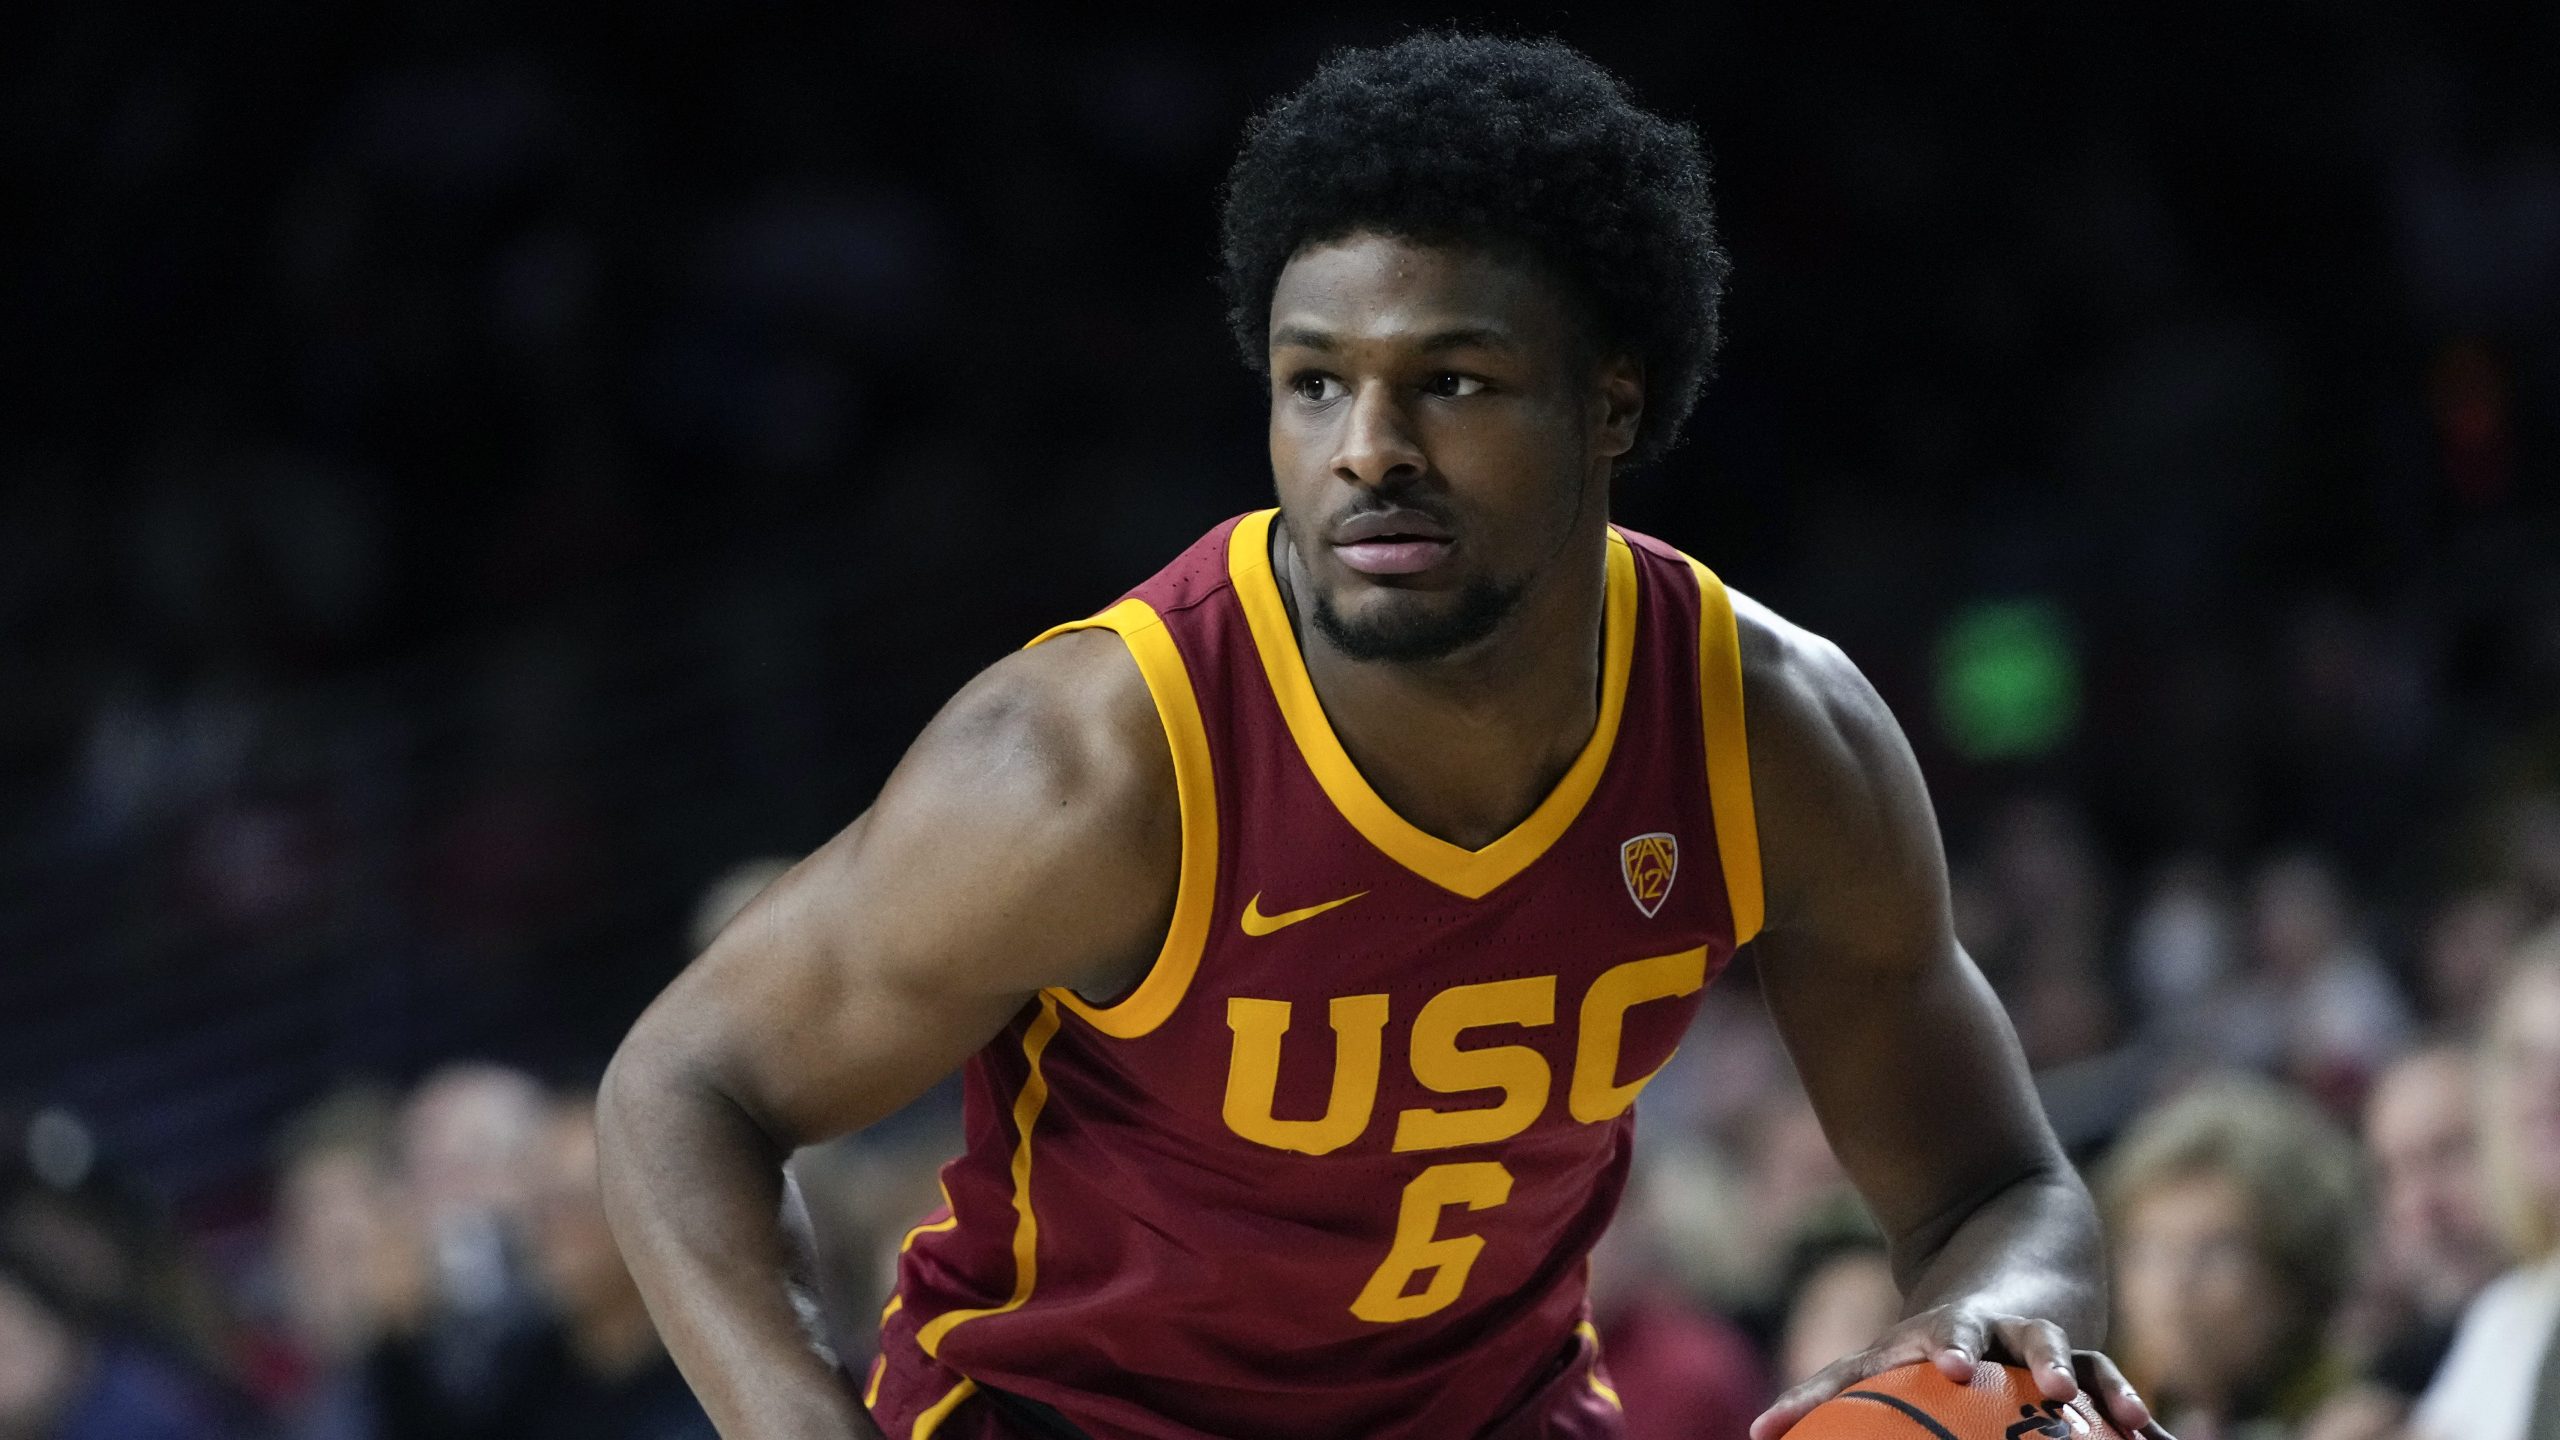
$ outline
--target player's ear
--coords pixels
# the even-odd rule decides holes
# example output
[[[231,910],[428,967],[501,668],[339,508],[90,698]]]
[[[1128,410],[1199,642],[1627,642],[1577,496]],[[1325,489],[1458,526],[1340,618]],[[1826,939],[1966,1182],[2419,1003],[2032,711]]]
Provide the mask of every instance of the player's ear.
[[[1592,399],[1595,447],[1601,456],[1615,458],[1632,450],[1640,428],[1644,401],[1644,375],[1642,363],[1630,354],[1604,358],[1599,367]]]

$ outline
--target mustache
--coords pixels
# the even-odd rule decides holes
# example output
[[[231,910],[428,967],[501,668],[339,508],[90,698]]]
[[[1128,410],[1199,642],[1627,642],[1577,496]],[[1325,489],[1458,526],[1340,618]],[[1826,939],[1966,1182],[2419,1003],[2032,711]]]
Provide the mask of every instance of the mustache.
[[[1455,514],[1417,481],[1390,489],[1366,492],[1361,498],[1340,509],[1328,518],[1327,528],[1337,527],[1364,516],[1400,512],[1420,515],[1454,532],[1457,528]]]

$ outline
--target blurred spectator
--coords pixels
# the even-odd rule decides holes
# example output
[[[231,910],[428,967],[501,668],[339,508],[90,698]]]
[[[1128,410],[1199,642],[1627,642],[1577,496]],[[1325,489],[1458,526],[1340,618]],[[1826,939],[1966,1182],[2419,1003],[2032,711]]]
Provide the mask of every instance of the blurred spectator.
[[[2116,1022],[2107,988],[2098,981],[2109,895],[2084,818],[2076,806],[2050,796],[2016,800],[1999,813],[1984,857],[1956,868],[1953,883],[1959,937],[2010,1010],[2030,1063],[2040,1068],[2094,1055],[2115,1041]]]
[[[607,1229],[596,1184],[592,1102],[584,1098],[554,1104],[524,1075],[474,1065],[432,1076],[402,1108],[368,1089],[345,1092],[306,1114],[288,1140],[278,1194],[278,1267],[287,1322],[314,1376],[286,1408],[296,1440],[401,1440],[407,1436],[561,1440],[713,1440],[713,1431],[665,1352]],[[472,1244],[496,1247],[496,1258],[466,1251],[437,1263],[429,1214]],[[489,1290],[491,1268],[503,1271],[503,1291]]]
[[[2234,964],[2234,916],[2218,867],[2204,857],[2185,856],[2162,867],[2132,921],[2127,948],[2130,985],[2152,1042],[2174,1051],[2208,1053],[2219,1046],[2212,996],[2227,984]]]
[[[283,1143],[276,1207],[276,1269],[285,1326],[305,1373],[281,1401],[297,1440],[369,1440],[375,1425],[363,1369],[366,1358],[391,1337],[420,1327],[429,1303],[430,1270],[423,1233],[397,1174],[396,1113],[391,1097],[366,1088],[341,1092],[309,1110],[289,1131]]]
[[[13,1440],[225,1440],[241,1433],[227,1419],[219,1397],[143,1346],[108,1337],[79,1319],[73,1304],[15,1255],[0,1253],[0,1435]]]
[[[1901,1317],[1903,1301],[1884,1242],[1869,1224],[1845,1228],[1836,1222],[1812,1230],[1798,1244],[1791,1260],[1778,1348],[1778,1375],[1781,1386],[1795,1385],[1834,1361],[1873,1344]]]
[[[2341,1387],[2346,1370],[2328,1348],[2325,1328],[2355,1273],[2359,1220],[2358,1160],[2351,1140],[2304,1098],[2260,1081],[2232,1078],[2206,1082],[2138,1119],[2105,1166],[2101,1187],[2113,1245],[2117,1320],[2113,1351],[2166,1426],[2183,1440],[2275,1440]]]
[[[2396,1325],[2383,1336],[2366,1370],[2377,1383],[2406,1400],[2422,1393],[2443,1357],[2459,1314],[2502,1267],[2501,1249],[2482,1199],[2475,1108],[2476,1072],[2472,1054],[2464,1047],[2440,1044],[2403,1057],[2379,1077],[2365,1111],[2365,1145],[2379,1190],[2373,1279]]]
[[[532,1250],[536,1268],[561,1323],[568,1361],[563,1379],[537,1408],[532,1434],[547,1440],[717,1440],[716,1433],[659,1340],[638,1288],[631,1278],[609,1231],[597,1179],[593,1100],[582,1098],[564,1104],[546,1126],[536,1173]]]
[[[236,1339],[225,1299],[161,1203],[99,1153],[97,1138],[82,1119],[63,1109],[46,1109],[5,1128],[19,1142],[0,1164],[0,1247],[5,1247],[74,1314],[125,1340],[144,1346],[195,1376],[228,1383],[237,1377]]]
[[[528,1211],[546,1104],[540,1085],[526,1075],[497,1066],[470,1064],[447,1067],[422,1081],[401,1115],[401,1155],[405,1179],[433,1248],[438,1304],[451,1313],[470,1314],[502,1310],[522,1297],[523,1276],[516,1248]]]
[[[1624,1408],[1627,1440],[1746,1440],[1749,1424],[1775,1393],[1757,1351],[1737,1324],[1695,1302],[1678,1288],[1670,1258],[1681,1241],[1661,1202],[1663,1171],[1639,1161],[1618,1215],[1591,1257],[1592,1314],[1603,1361]]]
[[[2503,887],[2483,887],[2458,894],[2437,908],[2423,936],[2421,959],[2424,1000],[2435,1026],[2449,1035],[2469,1037],[2477,1034],[2489,997],[2528,929],[2529,907],[2520,892]]]
[[[366,1368],[378,1440],[501,1440],[526,1434],[558,1380],[560,1361],[522,1254],[548,1101],[537,1083],[520,1073],[487,1064],[454,1065],[427,1078],[407,1102],[400,1119],[401,1177],[422,1229],[428,1262],[427,1302],[411,1328],[393,1333],[372,1352]]]
[[[2423,1440],[2538,1440],[2560,1424],[2560,1288],[2560,931],[2530,943],[2492,1005],[2483,1054],[2479,1136],[2492,1208],[2518,1266],[2492,1283],[2465,1311],[2451,1352],[2419,1404],[2411,1428]]]
[[[391,1101],[373,1090],[351,1090],[327,1099],[299,1120],[283,1143],[276,1223],[287,1316],[296,1338],[324,1358],[341,1359],[360,1353],[385,1334],[414,1323],[426,1299],[425,1260],[409,1202],[398,1181]]]
[[[2412,1402],[2427,1389],[2452,1342],[2456,1319],[2505,1262],[2482,1200],[2476,1135],[2476,1066],[2467,1047],[2438,1044],[2406,1055],[2379,1077],[2365,1111],[2365,1144],[2379,1190],[2376,1240],[2361,1295],[2352,1299],[2340,1321],[2344,1340],[2363,1355],[2362,1378],[2352,1389],[2332,1397],[2304,1427],[2304,1440],[2377,1440],[2405,1421]]]
[[[2338,876],[2326,861],[2296,853],[2272,860],[2258,874],[2250,906],[2250,950],[2256,999],[2270,1014],[2279,1070],[2341,1113],[2353,1113],[2372,1077],[2406,1040],[2412,1027],[2405,1002],[2377,958],[2358,938]]]
[[[1831,1149],[1809,1100],[1790,1074],[1783,1085],[1764,1093],[1742,1121],[1729,1149],[1737,1181],[1733,1205],[1693,1239],[1695,1247],[1715,1251],[1715,1271],[1725,1288],[1721,1298],[1739,1314],[1774,1315],[1783,1312],[1793,1248],[1810,1218],[1824,1215],[1848,1194],[1846,1177]]]

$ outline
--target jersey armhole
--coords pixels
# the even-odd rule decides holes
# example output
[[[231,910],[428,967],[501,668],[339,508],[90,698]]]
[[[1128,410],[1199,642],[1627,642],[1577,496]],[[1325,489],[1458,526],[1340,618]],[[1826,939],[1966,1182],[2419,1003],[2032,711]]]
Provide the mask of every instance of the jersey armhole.
[[[1711,810],[1737,948],[1754,937],[1763,924],[1764,902],[1756,816],[1751,785],[1738,628],[1731,600],[1721,580],[1699,561],[1685,556],[1699,586],[1699,672]]]
[[[1130,1039],[1150,1033],[1172,1014],[1191,984],[1207,942],[1218,871],[1218,822],[1209,746],[1196,697],[1183,657],[1156,612],[1146,602],[1131,597],[1090,618],[1056,626],[1035,637],[1025,648],[1075,630],[1107,629],[1119,635],[1139,667],[1170,745],[1181,828],[1181,857],[1173,915],[1158,955],[1134,988],[1105,1004],[1094,1004],[1068,987],[1049,987],[1044,993],[1106,1035]]]

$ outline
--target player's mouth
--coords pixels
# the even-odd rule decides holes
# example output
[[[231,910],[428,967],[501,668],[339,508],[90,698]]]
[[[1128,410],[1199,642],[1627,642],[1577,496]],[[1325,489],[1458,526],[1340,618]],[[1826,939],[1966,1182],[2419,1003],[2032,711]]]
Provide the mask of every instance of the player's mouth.
[[[1360,513],[1335,523],[1327,539],[1337,555],[1351,570],[1370,575],[1413,575],[1437,566],[1456,543],[1445,524],[1417,510],[1397,508]]]

